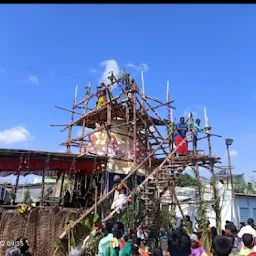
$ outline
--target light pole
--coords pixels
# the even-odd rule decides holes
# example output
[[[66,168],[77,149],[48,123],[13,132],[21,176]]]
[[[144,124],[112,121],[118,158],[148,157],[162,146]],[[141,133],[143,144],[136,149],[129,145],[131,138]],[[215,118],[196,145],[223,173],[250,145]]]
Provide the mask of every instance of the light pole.
[[[238,218],[238,214],[237,209],[235,202],[235,196],[233,180],[232,170],[231,161],[230,152],[229,148],[233,143],[233,139],[228,138],[228,139],[225,140],[226,145],[227,149],[228,161],[228,167],[230,174],[230,178],[232,194],[232,205],[231,203],[232,207],[231,206],[232,218],[233,216],[233,208],[234,206],[235,214],[236,221],[237,226],[239,222]]]
[[[230,178],[232,193],[232,195],[234,195],[233,180],[232,171],[231,164],[231,160],[229,147],[232,145],[233,141],[233,139],[226,139],[225,141],[227,149],[228,161],[228,168],[230,172]]]

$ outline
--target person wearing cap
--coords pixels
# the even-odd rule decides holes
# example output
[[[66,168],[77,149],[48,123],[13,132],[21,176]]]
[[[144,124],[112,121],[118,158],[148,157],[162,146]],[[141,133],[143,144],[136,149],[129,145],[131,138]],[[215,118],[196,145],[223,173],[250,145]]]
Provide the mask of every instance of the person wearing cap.
[[[207,255],[204,249],[201,247],[200,246],[199,240],[197,234],[193,233],[190,235],[191,245],[191,256],[207,256]]]

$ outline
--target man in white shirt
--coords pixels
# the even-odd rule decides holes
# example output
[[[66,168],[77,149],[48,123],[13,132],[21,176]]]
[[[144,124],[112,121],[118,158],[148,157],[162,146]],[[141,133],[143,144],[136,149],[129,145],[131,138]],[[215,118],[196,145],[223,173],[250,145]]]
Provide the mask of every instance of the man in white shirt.
[[[243,227],[242,227],[237,236],[241,239],[242,239],[243,235],[246,234],[250,234],[254,237],[256,237],[256,231],[254,227],[255,227],[254,222],[255,221],[251,218],[249,218],[247,222],[247,225]]]

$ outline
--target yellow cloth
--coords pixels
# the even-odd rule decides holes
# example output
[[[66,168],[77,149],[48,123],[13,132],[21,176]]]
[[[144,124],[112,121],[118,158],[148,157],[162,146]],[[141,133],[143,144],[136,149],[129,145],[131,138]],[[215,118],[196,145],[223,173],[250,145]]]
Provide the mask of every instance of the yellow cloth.
[[[107,97],[105,96],[101,96],[98,98],[97,107],[98,108],[99,108],[104,105],[107,101]]]
[[[246,248],[248,247],[243,246],[239,253],[236,255],[242,256],[246,256],[253,252],[254,252],[254,251],[253,247],[252,249]]]

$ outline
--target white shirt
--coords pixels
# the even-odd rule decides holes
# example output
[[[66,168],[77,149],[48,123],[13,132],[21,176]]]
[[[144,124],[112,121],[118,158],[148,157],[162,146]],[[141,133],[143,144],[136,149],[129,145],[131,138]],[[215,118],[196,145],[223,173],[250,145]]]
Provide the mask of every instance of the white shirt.
[[[241,229],[238,234],[238,237],[241,238],[243,238],[241,237],[245,234],[250,234],[254,237],[256,237],[256,230],[249,225],[247,225],[242,228]]]

